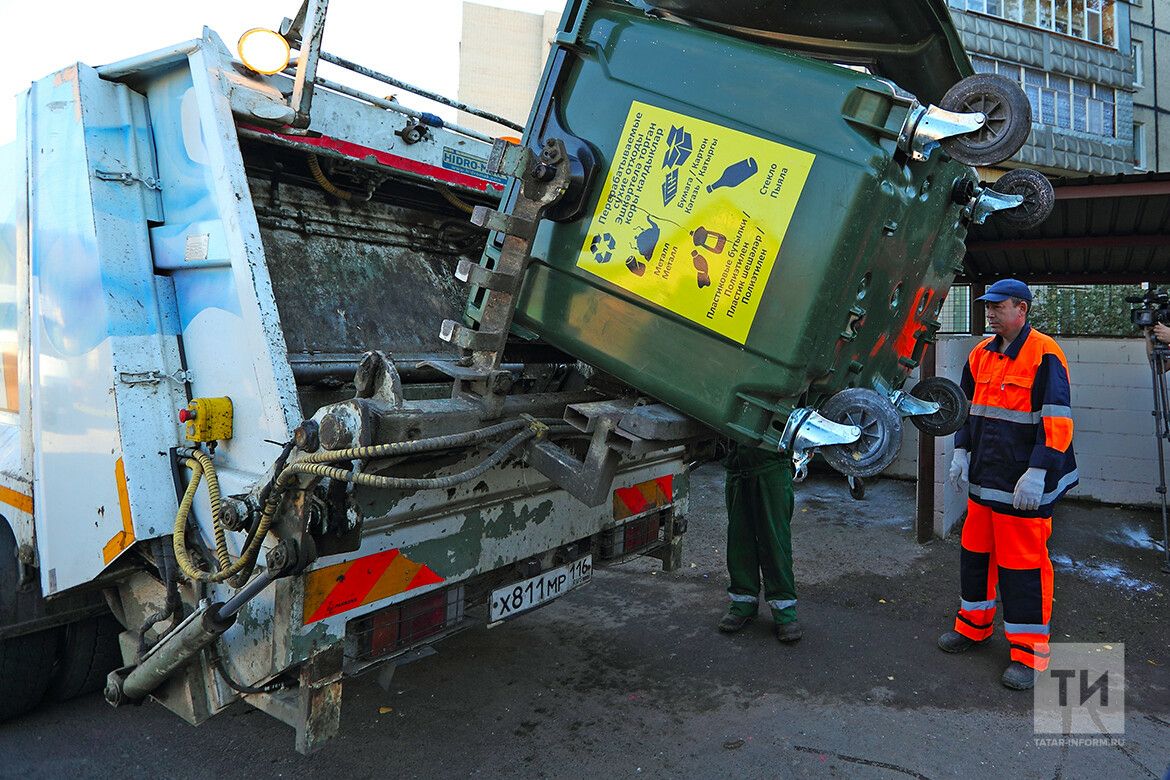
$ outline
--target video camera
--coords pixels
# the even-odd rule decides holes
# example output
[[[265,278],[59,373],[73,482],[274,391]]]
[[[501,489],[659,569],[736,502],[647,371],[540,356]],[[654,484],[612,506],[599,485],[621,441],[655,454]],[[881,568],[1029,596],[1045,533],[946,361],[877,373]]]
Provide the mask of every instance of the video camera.
[[[1141,304],[1131,310],[1131,320],[1134,325],[1143,328],[1149,328],[1158,323],[1170,324],[1170,295],[1163,289],[1151,288],[1140,296],[1128,296],[1124,299],[1129,303]]]

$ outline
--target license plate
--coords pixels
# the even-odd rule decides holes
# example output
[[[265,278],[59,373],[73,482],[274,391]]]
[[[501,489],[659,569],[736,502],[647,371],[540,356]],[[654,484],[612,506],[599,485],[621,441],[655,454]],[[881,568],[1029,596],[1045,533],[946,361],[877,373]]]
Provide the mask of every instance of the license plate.
[[[520,582],[500,588],[492,592],[489,608],[489,623],[494,623],[530,610],[562,595],[573,589],[589,582],[592,574],[592,556],[588,555],[581,559]]]

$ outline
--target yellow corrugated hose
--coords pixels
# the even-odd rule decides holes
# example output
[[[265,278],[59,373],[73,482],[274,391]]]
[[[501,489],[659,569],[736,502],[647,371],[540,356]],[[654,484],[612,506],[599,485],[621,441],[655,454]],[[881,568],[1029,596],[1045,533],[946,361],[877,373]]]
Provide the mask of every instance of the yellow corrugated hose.
[[[351,200],[355,195],[339,188],[328,179],[321,168],[317,155],[313,154],[308,154],[308,165],[311,175],[321,188],[330,194],[342,200]]]
[[[195,450],[183,463],[191,470],[192,476],[179,505],[173,533],[173,548],[180,570],[192,580],[207,582],[222,582],[232,577],[251,565],[257,555],[274,513],[264,513],[255,535],[236,561],[232,561],[227,547],[225,532],[222,524],[220,491],[213,461],[208,455],[200,450]],[[202,481],[206,481],[215,539],[216,555],[220,570],[210,573],[198,568],[191,559],[186,549],[186,534],[187,524],[196,491]]]
[[[463,212],[469,214],[474,214],[474,206],[455,195],[446,185],[436,183],[435,188],[444,199],[453,206]]]

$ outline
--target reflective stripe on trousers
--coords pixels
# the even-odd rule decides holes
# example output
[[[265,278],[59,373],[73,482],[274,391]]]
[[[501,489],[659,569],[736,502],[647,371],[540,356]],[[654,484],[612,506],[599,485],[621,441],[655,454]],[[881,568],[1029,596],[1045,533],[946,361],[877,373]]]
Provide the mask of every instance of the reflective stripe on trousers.
[[[1048,641],[1052,599],[1053,571],[1047,548],[1047,541],[1051,531],[1051,518],[1026,518],[1002,514],[969,500],[967,518],[963,527],[960,570],[961,600],[954,627],[957,632],[978,642],[993,635],[997,592],[1003,603],[1005,632],[1011,649],[1011,658],[1041,671],[1047,668],[1049,650]]]

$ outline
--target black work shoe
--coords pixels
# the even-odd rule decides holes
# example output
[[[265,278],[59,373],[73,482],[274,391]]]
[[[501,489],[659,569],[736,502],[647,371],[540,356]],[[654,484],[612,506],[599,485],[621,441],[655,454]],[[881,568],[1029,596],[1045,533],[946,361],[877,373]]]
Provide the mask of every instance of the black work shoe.
[[[984,644],[989,640],[973,640],[953,630],[940,635],[937,641],[938,647],[945,652],[952,653],[961,653]]]
[[[794,620],[789,622],[775,624],[775,634],[777,639],[783,643],[794,643],[800,640],[803,635],[803,630],[798,620]]]
[[[718,631],[725,633],[735,633],[743,629],[752,622],[755,617],[751,615],[743,616],[730,611],[722,617],[718,624]]]
[[[1035,670],[1018,661],[1012,661],[1004,672],[1001,678],[1001,682],[1005,687],[1015,690],[1029,690],[1033,688],[1036,674]]]

